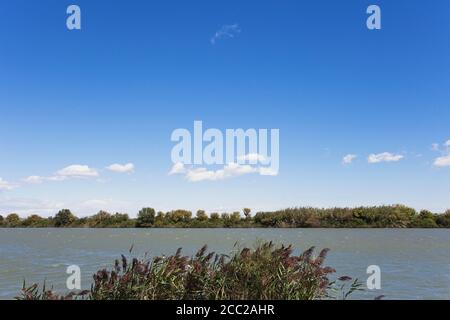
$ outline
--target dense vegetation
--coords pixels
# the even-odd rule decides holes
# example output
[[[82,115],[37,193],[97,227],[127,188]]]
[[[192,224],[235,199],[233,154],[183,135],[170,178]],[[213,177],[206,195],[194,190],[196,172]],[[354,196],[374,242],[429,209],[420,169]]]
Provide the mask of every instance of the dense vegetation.
[[[130,218],[127,214],[119,213],[113,214],[103,211],[89,217],[78,218],[68,209],[60,210],[54,217],[44,218],[37,215],[32,215],[23,220],[16,214],[9,214],[5,218],[0,215],[0,227],[50,227],[131,228],[162,228],[166,227],[197,228],[262,227],[285,228],[384,228],[450,228],[450,209],[442,214],[436,214],[426,210],[418,212],[414,209],[401,205],[391,206],[361,207],[353,208],[333,208],[325,209],[306,207],[308,208],[292,208],[271,212],[259,212],[252,216],[250,209],[246,208],[242,212],[224,213],[220,214],[216,213],[207,214],[204,210],[198,210],[194,218],[191,211],[183,210],[175,210],[167,212],[157,212],[152,208],[142,208],[135,219]]]
[[[40,289],[37,284],[28,287],[24,285],[21,295],[18,299],[35,300],[82,299],[97,300],[176,300],[180,299],[197,300],[304,300],[338,298],[345,299],[356,290],[361,290],[361,283],[346,276],[341,277],[334,281],[329,280],[329,275],[336,271],[323,265],[328,249],[323,249],[317,257],[313,257],[314,247],[297,256],[293,255],[293,247],[277,246],[269,242],[260,244],[254,249],[245,248],[235,251],[231,256],[216,254],[212,252],[208,253],[206,245],[192,257],[182,256],[179,248],[175,255],[164,257],[156,257],[146,260],[133,258],[130,264],[124,255],[120,261],[116,259],[114,268],[110,271],[104,269],[99,271],[93,276],[94,282],[89,290],[60,295],[44,287]]]

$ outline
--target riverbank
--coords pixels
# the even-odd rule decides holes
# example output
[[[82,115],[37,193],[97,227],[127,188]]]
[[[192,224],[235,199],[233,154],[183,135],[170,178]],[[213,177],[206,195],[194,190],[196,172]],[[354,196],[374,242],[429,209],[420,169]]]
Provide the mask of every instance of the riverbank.
[[[4,217],[0,215],[0,227],[13,228],[44,228],[48,227],[73,228],[450,228],[450,209],[443,213],[433,213],[427,210],[418,212],[414,209],[401,205],[387,206],[362,207],[350,208],[324,208],[301,207],[268,212],[258,212],[253,216],[250,208],[244,208],[242,212],[224,213],[220,214],[215,212],[207,213],[203,210],[198,210],[194,218],[192,211],[179,209],[166,212],[157,212],[152,208],[144,208],[137,213],[137,218],[131,218],[125,213],[118,213],[112,214],[103,210],[92,216],[79,218],[68,209],[61,210],[53,217],[44,218],[35,214],[25,218],[20,218],[15,212]]]

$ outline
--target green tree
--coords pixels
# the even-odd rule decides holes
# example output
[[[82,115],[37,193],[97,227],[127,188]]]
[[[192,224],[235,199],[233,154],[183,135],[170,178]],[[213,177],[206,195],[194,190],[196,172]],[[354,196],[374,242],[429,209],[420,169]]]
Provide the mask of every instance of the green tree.
[[[192,216],[192,212],[190,211],[179,209],[167,213],[166,215],[166,219],[171,222],[175,224],[182,222],[186,223],[189,222]]]
[[[54,219],[54,223],[56,227],[66,227],[75,222],[77,218],[75,217],[69,209],[62,209],[56,214]]]
[[[92,226],[96,226],[103,227],[108,226],[111,222],[111,214],[103,210],[101,210],[96,214],[90,217],[89,220],[89,225]]]
[[[450,227],[450,210],[447,210],[444,214],[440,215],[437,215],[436,220],[437,225],[441,226],[442,227],[446,227],[446,228]]]
[[[422,219],[433,219],[434,216],[432,212],[427,210],[422,210],[421,212],[420,210],[419,217]]]
[[[214,212],[215,213],[211,213],[210,216],[210,220],[214,222],[218,222],[220,219],[220,215],[218,213]]]
[[[419,214],[414,220],[415,220],[413,223],[414,227],[425,228],[435,228],[438,226],[436,222],[441,222],[437,219],[438,221],[435,220],[435,215],[431,212],[427,210],[421,210]]]
[[[241,218],[240,212],[233,212],[230,216],[230,221],[234,224],[238,224],[240,222]]]
[[[249,208],[244,208],[243,210],[244,216],[247,218],[245,219],[249,219],[251,215],[251,209]]]
[[[233,225],[230,214],[228,213],[222,213],[221,215],[221,219],[224,227],[231,227]]]
[[[161,227],[165,225],[166,221],[166,217],[164,212],[160,211],[158,211],[158,212],[155,219],[155,227]]]
[[[154,209],[152,208],[144,208],[139,211],[138,216],[136,222],[136,226],[140,228],[151,227],[154,225],[155,221],[155,216],[156,214]]]
[[[19,218],[18,214],[13,213],[11,214],[10,214],[6,217],[5,222],[8,227],[17,227],[20,223],[20,216]]]
[[[125,223],[129,221],[129,215],[125,213],[120,213],[116,212],[111,218],[112,219],[114,223]]]
[[[54,217],[51,216],[47,218],[45,222],[45,225],[48,227],[54,227],[55,225]]]
[[[208,217],[205,211],[203,210],[198,210],[196,214],[197,220],[201,221],[205,221],[208,220]]]
[[[40,215],[33,214],[25,219],[22,223],[23,226],[30,227],[37,226],[41,226],[45,220],[45,219],[39,216]]]

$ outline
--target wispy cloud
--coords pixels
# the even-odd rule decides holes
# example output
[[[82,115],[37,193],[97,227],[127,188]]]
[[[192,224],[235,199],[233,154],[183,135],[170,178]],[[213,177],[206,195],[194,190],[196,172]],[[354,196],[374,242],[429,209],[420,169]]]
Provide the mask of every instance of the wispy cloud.
[[[11,190],[17,187],[18,186],[14,184],[5,180],[3,180],[0,176],[0,191],[5,190]]]
[[[405,157],[403,155],[393,154],[389,152],[384,152],[382,153],[369,155],[368,159],[368,163],[375,164],[375,163],[388,162],[396,162],[401,160]]]
[[[23,181],[29,184],[38,184],[42,183],[46,181],[62,181],[70,179],[81,178],[98,178],[100,175],[99,171],[86,165],[74,164],[61,169],[57,171],[54,175],[50,176],[45,176],[33,175],[26,177]],[[133,173],[135,168],[133,163],[121,164],[116,163],[106,167],[107,170],[118,173]]]
[[[230,163],[226,165],[221,169],[215,170],[209,170],[203,167],[197,168],[192,168],[188,169],[181,163],[175,163],[168,175],[183,174],[187,180],[191,182],[210,181],[218,181],[232,178],[255,173],[266,176],[275,176],[279,174],[272,169],[268,167],[259,167],[248,165],[243,165],[235,163]]]
[[[96,170],[86,165],[71,165],[57,171],[54,175],[50,176],[44,176],[32,175],[22,180],[25,182],[31,184],[39,184],[45,181],[62,181],[73,178],[94,178],[99,176],[99,172]]]
[[[434,144],[432,145],[437,147],[432,149],[435,151],[437,151],[441,152],[442,156],[438,157],[434,160],[433,165],[437,167],[450,167],[450,139],[443,143],[443,145],[442,149],[441,149],[439,144]]]
[[[218,40],[226,38],[233,38],[237,36],[241,31],[241,30],[238,24],[234,24],[230,25],[224,25],[217,31],[216,32],[210,40],[211,44],[215,44]]]
[[[449,167],[450,165],[450,154],[448,155],[447,155],[436,158],[433,164],[437,167]]]
[[[39,184],[45,181],[62,181],[68,179],[68,177],[66,176],[56,175],[47,177],[43,176],[32,175],[22,180],[25,182],[31,184]]]
[[[71,208],[74,208],[74,211],[79,212],[82,214],[91,214],[98,211],[103,210],[108,211],[112,213],[118,210],[124,212],[132,205],[128,202],[115,199],[111,198],[97,198],[95,199],[91,199],[75,204],[71,204]]]
[[[98,177],[99,173],[94,169],[93,169],[86,165],[71,165],[62,169],[57,172],[57,176],[64,177],[74,177],[78,178],[83,177]]]
[[[258,169],[258,173],[263,176],[277,176],[279,172],[269,167],[259,167]]]
[[[357,155],[353,154],[348,154],[343,157],[342,162],[344,164],[351,164],[357,157]]]
[[[266,160],[265,156],[261,155],[257,153],[252,153],[238,157],[238,160],[241,161],[258,162],[262,162],[266,161]]]
[[[432,150],[435,151],[439,151],[440,146],[439,145],[438,143],[433,143],[431,147]]]
[[[185,173],[186,171],[186,169],[183,163],[179,162],[176,162],[172,167],[169,173],[169,175],[180,174]]]
[[[133,173],[134,171],[134,165],[133,163],[123,164],[119,164],[115,163],[117,164],[113,164],[107,167],[107,169],[113,172],[120,173]]]
[[[206,180],[214,181],[227,179],[240,176],[251,173],[257,172],[257,169],[249,165],[240,165],[235,163],[231,163],[224,166],[223,169],[217,170],[216,171],[208,170],[205,168],[200,168],[187,171],[186,178],[190,181],[194,182]]]
[[[30,214],[39,213],[37,214],[51,215],[64,206],[64,204],[50,201],[30,198],[20,198],[2,197],[0,200],[0,212],[17,213],[22,216],[26,216]]]
[[[48,178],[39,176],[35,175],[32,175],[34,176],[30,176],[24,179],[25,182],[32,184],[39,184],[46,180]]]

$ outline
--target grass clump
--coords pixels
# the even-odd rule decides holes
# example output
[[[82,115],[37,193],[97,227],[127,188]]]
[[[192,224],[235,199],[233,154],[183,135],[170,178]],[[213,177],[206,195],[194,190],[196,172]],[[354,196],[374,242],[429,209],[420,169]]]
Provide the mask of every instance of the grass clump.
[[[46,289],[39,291],[37,284],[28,288],[24,286],[21,296],[17,299],[33,300],[78,299],[101,300],[174,300],[182,299],[189,300],[305,300],[339,298],[346,298],[353,292],[360,289],[359,282],[346,276],[340,278],[336,281],[331,281],[328,277],[336,271],[323,265],[329,249],[322,250],[318,256],[313,256],[314,248],[311,248],[299,255],[294,255],[292,246],[277,246],[270,242],[258,244],[254,249],[244,248],[235,252],[230,256],[208,252],[206,245],[193,256],[183,256],[179,248],[174,255],[166,257],[162,256],[149,259],[140,259],[134,258],[129,261],[125,256],[116,261],[112,270],[101,269],[93,277],[93,283],[90,290],[63,296]]]

